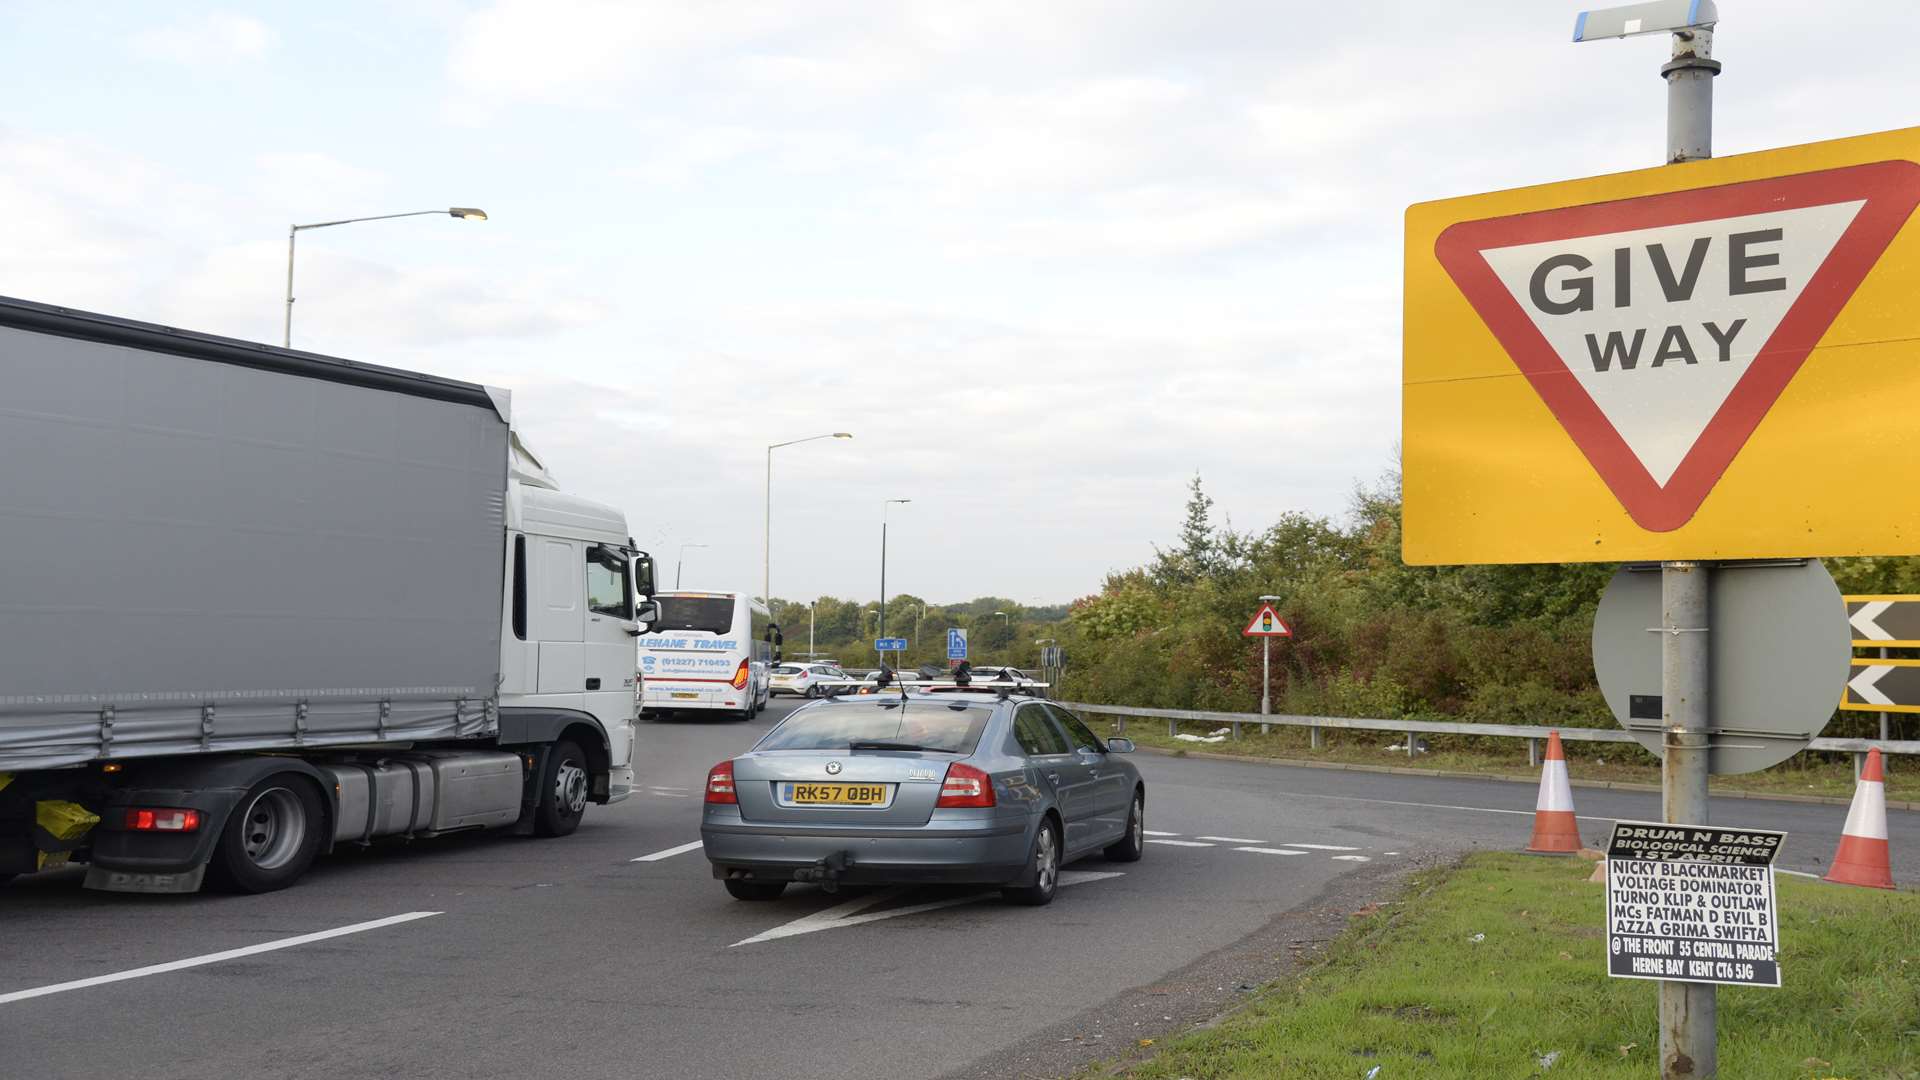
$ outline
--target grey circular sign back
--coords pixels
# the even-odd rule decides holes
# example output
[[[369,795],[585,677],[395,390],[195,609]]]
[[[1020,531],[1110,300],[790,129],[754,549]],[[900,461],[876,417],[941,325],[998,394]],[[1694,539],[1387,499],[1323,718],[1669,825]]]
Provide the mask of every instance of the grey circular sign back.
[[[1839,591],[1820,561],[1801,563],[1737,563],[1716,565],[1710,587],[1710,712],[1713,737],[1709,770],[1718,775],[1765,769],[1796,754],[1825,726],[1840,702],[1850,670],[1852,635]],[[1661,573],[1653,566],[1622,568],[1611,580],[1596,611],[1593,634],[1594,665],[1602,693],[1617,720],[1650,752],[1663,757],[1662,633],[1649,632],[1662,626]]]

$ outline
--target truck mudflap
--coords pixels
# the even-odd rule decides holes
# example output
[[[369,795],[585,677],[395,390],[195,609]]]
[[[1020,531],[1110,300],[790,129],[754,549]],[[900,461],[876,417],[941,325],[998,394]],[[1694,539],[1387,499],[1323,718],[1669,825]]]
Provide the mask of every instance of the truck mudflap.
[[[90,866],[83,883],[85,888],[103,891],[160,894],[196,893],[201,888],[207,869],[207,863],[203,863],[188,870],[172,873],[150,873],[109,870],[98,866]]]

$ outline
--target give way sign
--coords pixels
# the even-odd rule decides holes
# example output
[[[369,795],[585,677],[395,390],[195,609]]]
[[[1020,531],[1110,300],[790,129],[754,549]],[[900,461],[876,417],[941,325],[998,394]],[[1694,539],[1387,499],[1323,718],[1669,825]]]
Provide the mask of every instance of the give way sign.
[[[1910,131],[1418,206],[1409,210],[1405,379],[1405,554],[1409,562],[1523,562],[1920,552],[1919,497],[1904,494],[1905,511],[1891,509],[1842,476],[1885,452],[1884,434],[1920,405],[1920,306],[1898,298],[1920,288],[1920,259],[1910,225],[1920,194],[1920,132]]]

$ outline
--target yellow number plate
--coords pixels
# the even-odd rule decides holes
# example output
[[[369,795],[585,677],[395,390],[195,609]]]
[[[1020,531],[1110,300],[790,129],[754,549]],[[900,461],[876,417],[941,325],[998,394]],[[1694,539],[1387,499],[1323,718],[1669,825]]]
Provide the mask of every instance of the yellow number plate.
[[[679,700],[697,700],[700,696],[698,692],[679,691],[671,692],[671,698]]]
[[[887,785],[881,784],[812,783],[790,783],[784,785],[788,802],[799,805],[843,805],[868,806],[885,804],[888,797]]]

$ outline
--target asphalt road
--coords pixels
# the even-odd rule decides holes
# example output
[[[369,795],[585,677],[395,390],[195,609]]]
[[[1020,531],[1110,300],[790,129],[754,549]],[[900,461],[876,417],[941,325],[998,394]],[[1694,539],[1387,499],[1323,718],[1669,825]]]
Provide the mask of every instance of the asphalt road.
[[[515,1076],[731,1078],[1055,1076],[1092,1056],[1193,1021],[1334,933],[1347,913],[1415,864],[1475,848],[1518,849],[1527,841],[1534,791],[1527,785],[1263,766],[1140,754],[1154,842],[1139,864],[1077,863],[1053,906],[1023,910],[966,888],[822,891],[796,886],[776,903],[733,902],[710,876],[695,844],[705,769],[746,745],[790,707],[782,704],[755,722],[667,722],[644,725],[640,795],[615,808],[594,807],[578,834],[559,840],[474,835],[332,856],[292,890],[256,897],[151,897],[86,893],[72,871],[0,889],[0,1059],[11,1077],[476,1077]],[[1737,799],[1713,805],[1716,822],[1789,829],[1787,868],[1820,872],[1846,815],[1843,808]],[[1576,790],[1587,841],[1597,843],[1611,817],[1658,818],[1654,794]],[[15,994],[344,929],[353,931],[186,967],[9,1000]],[[1892,814],[1895,874],[1909,884],[1920,877],[1920,813]]]

